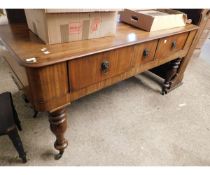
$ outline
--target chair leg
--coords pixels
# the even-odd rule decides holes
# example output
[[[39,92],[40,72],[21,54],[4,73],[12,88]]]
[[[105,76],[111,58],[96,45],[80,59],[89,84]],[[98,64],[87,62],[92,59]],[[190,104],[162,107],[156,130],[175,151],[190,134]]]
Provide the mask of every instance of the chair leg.
[[[27,162],[26,155],[26,154],[23,147],[22,142],[19,136],[17,128],[14,129],[8,132],[8,135],[12,142],[18,153],[20,158],[22,159],[23,163],[26,163]]]
[[[21,123],[18,117],[18,115],[15,109],[14,111],[14,120],[17,127],[19,131],[22,131]]]
[[[13,103],[13,101],[11,93],[10,92],[11,104],[13,111],[13,117],[16,125],[19,130],[22,131],[21,123],[18,117],[18,116],[17,112]]]
[[[18,117],[17,110],[16,112],[14,105],[13,108],[13,117],[16,125],[19,131],[22,131],[22,129],[19,118]]]

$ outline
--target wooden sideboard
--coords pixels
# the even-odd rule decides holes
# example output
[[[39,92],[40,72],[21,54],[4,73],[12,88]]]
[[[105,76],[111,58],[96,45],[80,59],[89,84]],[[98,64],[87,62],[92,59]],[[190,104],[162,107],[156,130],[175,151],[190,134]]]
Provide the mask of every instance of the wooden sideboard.
[[[51,131],[55,134],[56,138],[54,146],[59,152],[58,159],[62,155],[69,142],[63,137],[67,127],[67,119],[65,111],[65,107],[75,100],[133,76],[150,69],[155,68],[167,63],[170,65],[167,69],[162,70],[166,75],[162,90],[162,94],[167,93],[173,85],[176,78],[180,76],[183,78],[183,74],[179,74],[181,65],[189,60],[188,54],[192,51],[192,46],[198,32],[198,26],[191,24],[183,27],[153,32],[146,32],[122,23],[117,24],[117,31],[115,36],[53,45],[46,45],[35,35],[29,31],[26,24],[19,24],[0,26],[0,35],[1,55],[8,61],[16,76],[16,80],[25,93],[33,108],[38,111],[48,111]],[[36,62],[30,62],[29,58],[35,58]],[[47,49],[48,53],[44,53]]]

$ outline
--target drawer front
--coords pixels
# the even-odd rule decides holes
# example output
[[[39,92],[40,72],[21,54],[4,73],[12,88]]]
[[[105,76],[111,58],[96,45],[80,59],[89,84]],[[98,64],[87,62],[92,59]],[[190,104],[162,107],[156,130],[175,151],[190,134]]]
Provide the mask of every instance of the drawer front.
[[[119,74],[127,71],[132,67],[133,51],[133,47],[131,46],[132,47],[127,47],[114,50],[102,53],[84,57],[82,58],[73,60],[68,62],[69,69],[70,89],[73,91],[86,87],[93,84],[104,80],[112,77]]]
[[[156,53],[155,58],[159,59],[163,59],[166,58],[171,55],[183,49],[189,33],[187,32],[188,33],[184,33],[168,37],[163,38],[159,40],[157,49]]]
[[[156,40],[152,41],[150,41],[145,43],[139,44],[134,46],[134,55],[136,62],[137,65],[142,64],[150,63],[150,62],[154,61],[154,57],[157,46],[158,41]]]

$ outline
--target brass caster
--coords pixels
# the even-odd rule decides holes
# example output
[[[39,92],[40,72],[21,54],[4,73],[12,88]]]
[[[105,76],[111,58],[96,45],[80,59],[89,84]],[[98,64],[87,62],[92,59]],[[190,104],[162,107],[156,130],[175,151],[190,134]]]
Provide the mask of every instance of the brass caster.
[[[62,151],[60,152],[54,156],[55,161],[56,160],[59,160],[63,155],[64,152]]]
[[[167,93],[167,91],[166,90],[162,90],[161,94],[164,95],[168,94]]]

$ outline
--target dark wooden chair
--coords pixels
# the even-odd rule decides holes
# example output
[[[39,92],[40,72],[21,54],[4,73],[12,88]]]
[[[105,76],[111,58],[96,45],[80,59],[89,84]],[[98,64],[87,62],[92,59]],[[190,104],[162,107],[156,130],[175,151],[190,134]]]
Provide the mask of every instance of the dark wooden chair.
[[[19,156],[25,164],[27,162],[26,155],[20,138],[18,132],[17,127],[20,131],[22,130],[19,118],[18,117],[17,113],[13,104],[12,96],[10,92],[7,92],[0,94],[0,136],[4,135],[8,135],[17,151],[19,155]]]

